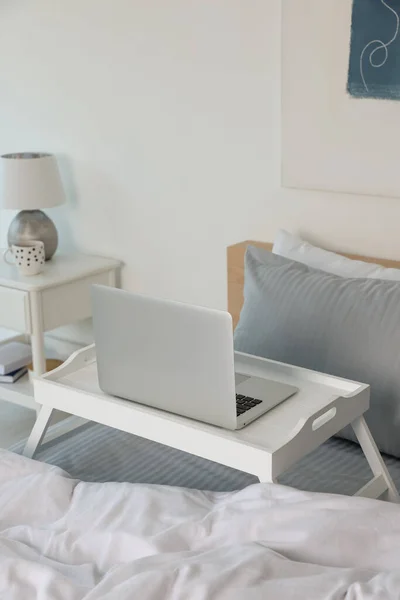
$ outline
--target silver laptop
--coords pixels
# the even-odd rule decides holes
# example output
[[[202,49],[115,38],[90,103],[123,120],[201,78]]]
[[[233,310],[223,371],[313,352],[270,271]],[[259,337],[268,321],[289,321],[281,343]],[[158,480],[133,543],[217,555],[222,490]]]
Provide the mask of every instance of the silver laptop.
[[[235,373],[232,322],[231,316],[227,312],[133,294],[114,288],[95,285],[92,289],[94,331],[98,368],[99,385],[105,393],[232,430],[242,428],[298,391],[296,387],[271,380]]]

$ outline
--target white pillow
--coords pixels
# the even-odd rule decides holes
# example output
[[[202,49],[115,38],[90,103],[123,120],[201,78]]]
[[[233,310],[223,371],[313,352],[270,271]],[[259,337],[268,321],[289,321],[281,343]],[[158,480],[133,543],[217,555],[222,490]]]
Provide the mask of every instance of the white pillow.
[[[375,264],[347,258],[330,251],[319,248],[284,230],[279,230],[273,246],[273,253],[295,261],[299,262],[326,272],[349,278],[365,278],[400,281],[400,269],[388,268]]]

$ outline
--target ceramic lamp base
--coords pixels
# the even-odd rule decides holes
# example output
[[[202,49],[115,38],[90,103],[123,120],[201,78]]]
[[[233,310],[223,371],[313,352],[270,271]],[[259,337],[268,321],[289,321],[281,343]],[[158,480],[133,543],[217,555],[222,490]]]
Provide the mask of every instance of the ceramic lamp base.
[[[52,220],[41,210],[23,210],[17,214],[10,225],[8,233],[8,245],[19,245],[36,240],[42,241],[44,245],[46,261],[52,258],[58,246],[58,235],[57,230]]]

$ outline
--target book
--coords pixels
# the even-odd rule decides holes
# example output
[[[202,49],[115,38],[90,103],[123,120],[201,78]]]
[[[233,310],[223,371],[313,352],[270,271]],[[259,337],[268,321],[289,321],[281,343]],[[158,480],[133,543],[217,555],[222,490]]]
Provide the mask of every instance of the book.
[[[28,369],[26,367],[22,367],[24,368],[18,369],[6,375],[0,375],[0,384],[3,383],[13,383],[15,382],[27,373]]]
[[[32,354],[30,346],[26,344],[18,342],[9,342],[0,346],[0,376],[5,375],[27,366],[32,360]]]

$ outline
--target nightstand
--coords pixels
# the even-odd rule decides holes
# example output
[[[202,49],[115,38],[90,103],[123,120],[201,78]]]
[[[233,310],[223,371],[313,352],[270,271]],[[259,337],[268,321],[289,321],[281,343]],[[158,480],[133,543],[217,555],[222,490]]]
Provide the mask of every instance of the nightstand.
[[[121,263],[112,259],[80,254],[63,255],[58,253],[54,258],[46,263],[44,271],[37,275],[29,277],[19,275],[18,270],[0,260],[0,327],[8,328],[30,337],[32,349],[34,374],[40,375],[45,372],[44,332],[88,318],[92,313],[91,308],[90,289],[93,284],[116,286],[116,275]],[[5,400],[32,409],[38,408],[33,396],[33,388],[27,375],[13,384],[0,384],[0,400]]]

